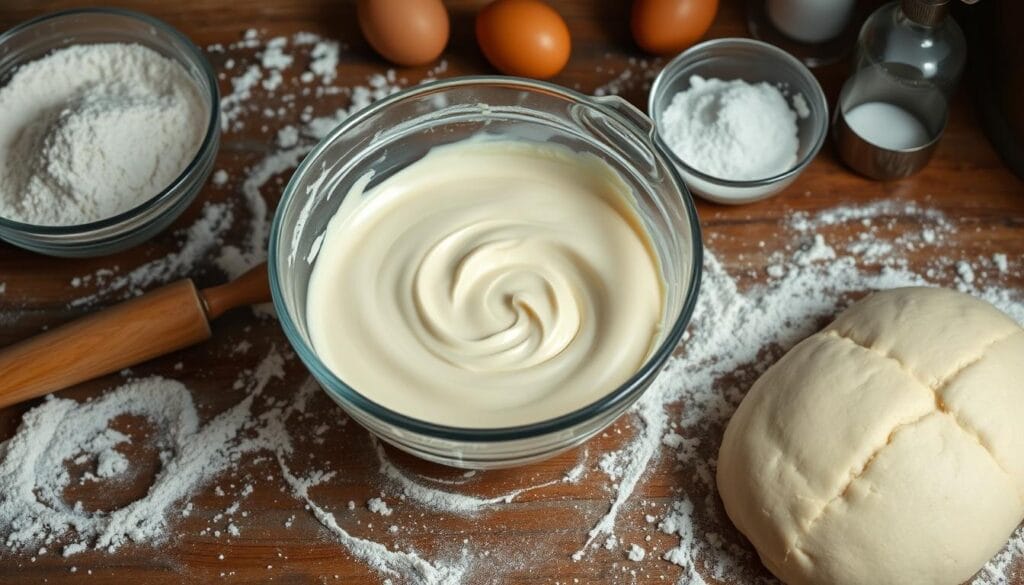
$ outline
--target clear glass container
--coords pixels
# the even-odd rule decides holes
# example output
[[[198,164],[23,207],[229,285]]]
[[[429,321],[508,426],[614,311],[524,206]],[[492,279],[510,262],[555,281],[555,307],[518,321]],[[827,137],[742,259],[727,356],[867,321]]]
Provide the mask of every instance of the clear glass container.
[[[125,10],[104,8],[69,10],[42,16],[17,26],[0,35],[0,86],[5,85],[20,65],[36,60],[57,49],[76,44],[106,43],[115,42],[140,44],[180,63],[195,83],[206,110],[207,119],[205,136],[194,159],[169,186],[138,206],[122,213],[99,221],[69,226],[42,226],[23,223],[0,217],[0,238],[25,249],[53,256],[80,257],[107,255],[132,247],[152,237],[172,223],[197,196],[212,171],[220,137],[220,116],[218,87],[213,69],[200,50],[184,35],[165,23],[143,14]]]
[[[963,70],[966,58],[966,41],[960,28],[954,20],[946,15],[948,0],[904,0],[889,3],[875,11],[862,26],[857,45],[854,71],[880,66],[889,75],[903,83],[913,85],[928,84],[938,89],[949,99]]]
[[[577,445],[612,423],[641,396],[680,342],[697,299],[703,248],[693,200],[665,154],[654,142],[651,122],[638,110],[618,97],[592,98],[553,84],[507,77],[466,77],[417,86],[381,101],[344,121],[307,156],[287,185],[275,216],[270,237],[269,272],[275,308],[289,341],[326,392],[359,423],[390,444],[427,460],[464,468],[507,467],[544,459]],[[307,285],[315,262],[309,260],[313,247],[354,183],[373,171],[368,189],[425,155],[431,148],[483,134],[525,141],[558,143],[579,152],[595,153],[615,169],[632,189],[639,213],[652,237],[666,286],[666,301],[658,347],[633,377],[595,402],[563,416],[518,427],[485,429],[456,428],[426,422],[378,405],[334,375],[316,355],[309,338],[306,310]]]
[[[726,80],[741,79],[749,83],[767,82],[778,87],[791,104],[796,100],[806,109],[806,115],[797,117],[798,144],[797,161],[792,168],[773,176],[757,180],[732,180],[707,174],[695,168],[680,158],[668,147],[664,148],[689,188],[705,199],[723,204],[744,204],[771,197],[789,186],[808,166],[820,150],[827,134],[829,117],[827,101],[819,83],[806,66],[784,51],[770,44],[750,39],[727,38],[707,41],[688,49],[667,64],[655,80],[649,95],[648,111],[657,129],[662,129],[665,110],[670,106],[675,95],[690,88],[691,76],[698,75],[706,79],[715,78]]]
[[[747,0],[747,26],[753,38],[778,46],[810,67],[824,66],[840,60],[850,52],[856,40],[860,11],[855,0]]]
[[[943,133],[948,117],[949,101],[964,67],[966,56],[966,43],[961,29],[947,13],[951,0],[901,0],[884,5],[871,15],[861,28],[852,75],[845,83],[840,94],[833,125],[838,151],[843,161],[851,168],[865,176],[878,180],[892,180],[912,175],[928,164]]]

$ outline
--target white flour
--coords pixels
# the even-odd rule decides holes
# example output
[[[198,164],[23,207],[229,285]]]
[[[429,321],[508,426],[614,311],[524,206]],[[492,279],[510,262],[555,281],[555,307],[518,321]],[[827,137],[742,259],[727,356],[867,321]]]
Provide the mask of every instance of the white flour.
[[[517,506],[563,504],[561,490],[586,481],[586,494],[609,493],[609,507],[595,520],[593,508],[582,504],[571,528],[593,522],[590,538],[576,556],[581,582],[635,582],[641,572],[645,581],[737,585],[775,583],[722,513],[714,487],[715,458],[724,424],[755,377],[787,348],[822,325],[854,297],[872,289],[927,282],[948,283],[989,300],[1024,323],[1024,300],[1007,283],[1022,276],[1021,259],[997,253],[973,258],[946,243],[955,240],[958,224],[939,212],[916,204],[888,200],[808,214],[798,212],[779,224],[780,241],[761,247],[775,251],[725,268],[714,253],[725,230],[706,225],[707,253],[701,298],[686,342],[627,418],[608,431],[628,437],[620,449],[597,457],[584,452],[575,464],[538,479],[533,468],[501,476],[512,482],[502,494],[482,496],[474,486],[486,472],[433,479],[404,468],[373,440],[338,433],[346,420],[331,406],[314,382],[285,378],[283,364],[291,357],[272,350],[254,371],[240,373],[236,386],[244,397],[217,415],[200,414],[184,386],[165,379],[138,380],[85,404],[55,398],[29,411],[15,435],[0,447],[0,542],[6,545],[4,562],[22,565],[43,552],[73,555],[88,550],[132,543],[149,546],[179,538],[182,518],[196,518],[191,498],[203,486],[228,499],[199,535],[229,543],[248,535],[247,495],[282,490],[296,500],[284,526],[291,530],[315,522],[328,537],[390,582],[434,585],[500,581],[507,573],[525,573],[564,545],[564,534],[533,533],[528,542],[501,539],[486,546],[475,540],[438,544],[431,554],[415,551],[403,534],[433,530],[434,517],[471,526],[505,522]],[[299,105],[293,112],[302,122],[286,121],[299,130],[296,145],[268,153],[219,189],[232,189],[241,204],[213,203],[182,234],[182,246],[132,270],[105,269],[77,278],[78,286],[94,288],[82,303],[118,291],[137,292],[214,262],[220,242],[235,251],[218,257],[229,271],[240,271],[260,258],[275,180],[297,163],[315,140],[348,114],[349,106],[319,116]],[[157,428],[155,442],[166,455],[145,497],[108,512],[88,512],[66,500],[65,488],[77,478],[69,469],[87,468],[77,489],[98,489],[133,478],[136,461],[123,468],[118,456],[131,438],[108,427],[121,413],[139,412]],[[301,444],[333,442],[341,456],[360,455],[351,450],[371,449],[379,473],[369,478],[340,477],[329,462],[311,458]],[[1019,533],[975,580],[975,585],[1008,585],[1024,553],[1024,539]],[[249,62],[237,53],[249,50],[258,74],[249,94],[262,92],[264,42],[253,32],[234,49],[232,72],[245,76]],[[380,498],[391,513],[385,518],[316,486],[354,481],[368,486],[361,498]],[[676,489],[668,505],[646,501],[642,495],[649,473],[674,466],[682,470],[671,475]],[[402,84],[393,75],[376,77],[362,89],[343,88],[356,110]],[[304,53],[289,66],[276,92],[283,102],[294,84],[316,95],[326,87],[301,80]],[[327,42],[309,34],[295,35],[277,48],[307,51]],[[263,116],[231,93],[235,122],[243,125]],[[232,477],[267,459],[277,474],[252,476],[236,483]],[[244,359],[248,344],[224,349],[226,359]],[[921,251],[928,263],[912,262],[906,252]],[[267,133],[269,144],[285,124],[284,120]],[[230,566],[231,548],[220,559]],[[272,53],[272,64],[287,61]],[[373,532],[360,518],[381,528]]]
[[[69,304],[74,307],[89,304],[110,293],[124,291],[132,295],[141,294],[146,289],[156,283],[165,283],[177,278],[188,276],[195,263],[206,256],[216,247],[222,243],[222,235],[233,223],[233,213],[227,205],[219,203],[212,203],[204,206],[198,219],[188,228],[183,231],[183,243],[180,249],[165,256],[143,264],[123,274],[118,275],[108,269],[86,276],[100,286],[100,292],[75,299]],[[71,283],[77,287],[82,283],[79,276],[78,285]]]
[[[138,44],[74,45],[22,66],[0,92],[0,216],[38,225],[72,225],[96,221],[124,212],[155,196],[179,176],[197,152],[206,128],[206,115],[195,84],[180,64]]]
[[[374,497],[367,501],[367,508],[372,512],[384,516],[389,516],[394,512],[381,497]]]
[[[310,60],[309,68],[323,84],[304,82],[296,94],[287,93],[280,95],[285,113],[294,113],[296,96],[347,94],[350,98],[349,105],[322,116],[314,116],[308,108],[301,110],[302,126],[286,125],[287,142],[293,146],[270,152],[251,167],[241,181],[238,199],[243,203],[247,224],[244,240],[234,243],[223,243],[223,237],[233,226],[238,214],[231,203],[208,204],[194,224],[182,231],[183,240],[179,250],[164,257],[144,263],[123,274],[117,274],[118,270],[102,269],[96,273],[77,277],[75,282],[91,284],[94,291],[72,301],[71,307],[88,305],[115,294],[136,295],[156,283],[167,282],[193,273],[197,265],[208,258],[212,249],[219,246],[221,251],[213,261],[229,278],[234,278],[265,259],[272,210],[268,210],[263,191],[272,180],[295,168],[316,142],[351,114],[402,88],[394,72],[370,75],[365,85],[342,87],[330,85],[337,77],[329,67],[337,67],[339,44],[310,33],[296,33],[291,39],[291,45],[281,36],[264,45],[254,33],[248,34],[237,46],[247,49],[269,48],[257,52],[260,56],[250,66],[232,65],[243,72],[231,79],[232,91],[221,98],[221,107],[225,132],[242,130],[251,117],[264,115],[251,102],[264,76],[288,67],[296,59],[284,51],[291,46],[308,54],[302,60]],[[219,170],[213,178],[216,187],[227,187],[228,173]],[[447,65],[442,61],[430,75],[444,71]],[[289,76],[284,82],[293,83],[297,79]],[[265,59],[270,67],[262,65]],[[270,112],[276,118],[279,112]]]
[[[929,283],[929,278],[912,268],[906,257],[895,254],[869,261],[849,252],[866,239],[904,249],[929,246],[946,278],[958,272],[958,263],[987,264],[988,259],[958,260],[939,254],[933,243],[957,231],[954,224],[939,212],[907,204],[884,200],[861,207],[840,207],[812,217],[797,213],[788,223],[798,245],[791,251],[780,251],[771,255],[782,276],[744,292],[711,253],[706,259],[701,293],[683,358],[673,358],[634,410],[644,426],[639,435],[609,460],[624,462],[605,471],[619,486],[608,513],[596,524],[585,547],[573,557],[580,560],[606,535],[613,533],[618,514],[666,444],[674,446],[676,460],[685,467],[690,478],[660,528],[680,537],[680,546],[666,554],[665,559],[683,567],[682,583],[700,585],[709,577],[728,583],[775,582],[760,568],[748,545],[738,538],[719,505],[714,484],[715,459],[724,425],[753,380],[785,350],[818,328],[857,295],[871,290]],[[1019,292],[993,286],[981,288],[959,279],[957,287],[990,301],[1024,324],[1024,303]],[[1005,585],[1017,557],[1010,553],[1001,556],[975,581],[976,585]],[[844,242],[845,250],[832,247],[822,233],[832,226],[864,229]],[[911,223],[919,223],[931,232],[932,246],[919,234],[897,223],[901,217]],[[675,420],[667,414],[665,405],[683,404],[683,414]],[[1019,532],[1007,549],[1013,551],[1022,548]],[[920,271],[942,277],[937,266]],[[886,230],[900,234],[886,237]]]
[[[397,487],[402,495],[432,510],[447,512],[465,516],[473,516],[499,505],[513,502],[521,494],[560,483],[577,483],[585,472],[586,455],[576,466],[567,471],[563,478],[514,490],[505,494],[489,498],[481,498],[457,493],[436,487],[431,487],[430,483],[453,485],[459,485],[464,482],[442,481],[435,478],[411,477],[402,471],[389,460],[380,441],[373,439],[374,448],[379,464],[379,471],[382,476]],[[367,503],[371,511],[377,511],[386,506],[378,497]],[[476,472],[470,472],[472,477]]]
[[[621,450],[598,459],[612,481],[613,505],[592,531],[591,543],[575,556],[580,561],[616,546],[618,514],[637,505],[632,494],[659,460],[670,456],[687,470],[678,498],[662,515],[648,515],[644,529],[674,536],[678,544],[665,550],[630,545],[623,554],[639,567],[666,561],[683,572],[678,582],[691,585],[775,583],[760,567],[748,545],[738,538],[720,509],[714,489],[714,461],[722,428],[751,381],[783,351],[816,328],[855,296],[870,289],[925,283],[927,279],[897,253],[868,262],[852,253],[866,239],[898,249],[927,246],[937,278],[955,275],[957,262],[970,262],[977,274],[969,291],[993,302],[1024,323],[1024,303],[1014,291],[994,286],[979,287],[990,264],[992,275],[1020,275],[1021,265],[1010,262],[1002,273],[989,258],[967,259],[947,255],[940,242],[956,234],[956,225],[940,214],[912,204],[883,201],[862,207],[840,208],[815,215],[796,214],[782,227],[789,230],[792,249],[770,254],[784,275],[744,291],[710,251],[706,260],[704,288],[683,356],[672,359],[633,411],[638,418],[637,433]],[[40,545],[55,547],[70,556],[93,547],[117,547],[126,542],[157,543],[171,536],[171,508],[192,510],[186,503],[192,491],[239,463],[241,453],[273,452],[286,487],[337,540],[361,560],[398,582],[438,584],[471,583],[476,575],[531,551],[473,549],[470,543],[452,552],[452,560],[429,560],[410,550],[398,550],[350,532],[348,512],[331,512],[310,493],[315,486],[335,480],[334,471],[320,469],[299,476],[290,468],[295,441],[304,436],[307,402],[320,392],[314,384],[304,384],[288,401],[268,400],[260,413],[255,402],[266,385],[281,376],[282,357],[273,352],[252,375],[242,374],[250,388],[246,399],[201,426],[186,390],[175,382],[155,378],[134,383],[87,404],[55,399],[29,412],[16,436],[0,447],[0,527],[10,548],[30,554]],[[118,414],[139,412],[154,422],[170,455],[146,497],[109,514],[87,513],[63,501],[60,493],[70,480],[62,461],[99,459],[127,439],[106,427]],[[381,484],[398,489],[368,504],[397,528],[387,534],[400,534],[408,517],[386,502],[396,495],[405,506],[470,518],[509,503],[520,493],[582,478],[587,455],[561,479],[528,485],[503,496],[480,499],[464,481],[432,480],[400,470],[377,444]],[[1007,585],[1024,547],[1019,534],[976,580],[975,585]],[[241,513],[237,502],[224,511],[235,516],[207,534],[220,538],[243,534],[237,523]],[[853,229],[853,234],[833,241],[827,234],[834,228]],[[623,580],[630,581],[634,573],[623,571]],[[921,231],[903,229],[907,222]],[[921,234],[930,231],[930,245]]]
[[[690,77],[690,88],[675,95],[659,120],[659,132],[678,157],[695,169],[712,176],[729,180],[758,180],[785,172],[796,163],[799,144],[797,136],[797,113],[792,110],[780,90],[767,83],[749,84],[742,80],[706,79],[695,75]]]
[[[620,70],[606,69],[602,66],[597,66],[596,70],[599,74],[610,76],[610,80],[595,88],[592,93],[598,97],[609,95],[618,95],[637,90],[646,93],[662,68],[663,62],[661,58],[648,59],[631,57],[624,68]],[[582,89],[577,85],[576,90]]]
[[[245,399],[200,428],[198,416],[189,391],[179,382],[154,377],[126,384],[94,401],[80,404],[70,400],[54,398],[26,414],[15,436],[0,446],[0,526],[6,546],[16,552],[74,533],[74,539],[64,544],[65,557],[92,548],[113,551],[127,542],[158,542],[167,536],[167,511],[238,458],[231,450],[234,440],[249,418],[253,401],[272,378],[281,376],[282,358],[272,353],[261,365]],[[68,505],[62,494],[72,479],[65,465],[68,460],[84,461],[97,457],[97,477],[109,477],[116,469],[104,471],[106,453],[116,442],[123,442],[123,436],[111,435],[108,426],[116,417],[130,414],[144,416],[159,429],[159,447],[166,452],[161,469],[145,497],[111,512],[86,512],[78,505]],[[264,445],[253,443],[233,447],[236,454]]]

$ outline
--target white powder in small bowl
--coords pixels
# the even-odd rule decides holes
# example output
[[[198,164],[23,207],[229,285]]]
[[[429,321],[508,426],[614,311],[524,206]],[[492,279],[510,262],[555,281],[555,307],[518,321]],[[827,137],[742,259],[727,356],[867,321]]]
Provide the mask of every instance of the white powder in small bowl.
[[[741,80],[706,79],[693,75],[687,90],[677,93],[662,114],[658,129],[666,143],[681,160],[698,171],[717,178],[733,181],[750,181],[768,178],[785,172],[797,164],[798,140],[797,115],[778,88],[768,83],[751,84]]]
[[[22,66],[0,90],[0,210],[0,217],[36,225],[76,225],[96,221],[122,213],[148,200],[170,185],[195,157],[205,133],[206,111],[195,84],[181,64],[148,48],[135,44],[108,43],[69,46]]]

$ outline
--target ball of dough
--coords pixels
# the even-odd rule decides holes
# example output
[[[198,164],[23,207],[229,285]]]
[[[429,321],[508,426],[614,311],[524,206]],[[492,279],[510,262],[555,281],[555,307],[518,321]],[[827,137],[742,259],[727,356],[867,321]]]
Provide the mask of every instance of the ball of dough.
[[[788,585],[877,585],[918,583],[957,585],[967,580],[1001,549],[1024,515],[1024,328],[988,303],[948,289],[905,288],[876,293],[849,307],[829,327],[798,344],[756,382],[728,424],[719,456],[717,484],[729,518],[754,545],[765,565]]]

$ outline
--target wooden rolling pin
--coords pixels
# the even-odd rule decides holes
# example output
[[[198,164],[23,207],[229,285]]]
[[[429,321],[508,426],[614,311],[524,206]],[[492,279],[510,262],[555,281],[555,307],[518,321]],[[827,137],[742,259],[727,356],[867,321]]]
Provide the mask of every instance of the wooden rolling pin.
[[[232,308],[271,301],[266,263],[252,269],[232,282],[198,291],[191,279],[178,281],[94,314],[82,318],[0,350],[0,408],[60,390],[81,382],[128,367],[208,339],[212,335],[209,322]]]

